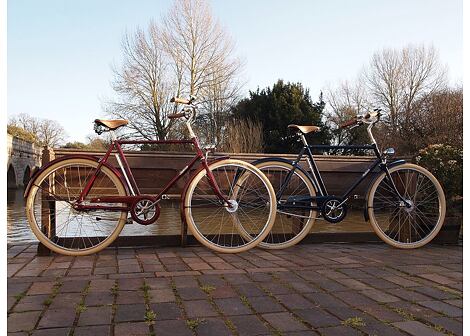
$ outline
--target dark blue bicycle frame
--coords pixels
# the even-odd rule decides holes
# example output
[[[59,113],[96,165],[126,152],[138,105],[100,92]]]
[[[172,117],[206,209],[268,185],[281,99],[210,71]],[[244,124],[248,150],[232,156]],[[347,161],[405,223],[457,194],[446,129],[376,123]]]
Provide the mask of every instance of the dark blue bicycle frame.
[[[377,158],[365,171],[350,187],[339,199],[343,202],[347,200],[356,187],[374,171],[377,166],[381,169],[380,170],[386,173],[388,179],[391,181],[397,195],[401,199],[402,197],[396,189],[389,173],[388,167],[391,167],[396,165],[405,163],[405,160],[397,160],[388,164],[385,157],[382,157],[376,144],[372,144],[370,145],[304,145],[304,146],[299,153],[295,161],[291,162],[293,167],[287,175],[278,192],[277,198],[280,199],[280,198],[294,172],[302,158],[306,155],[308,164],[312,173],[312,181],[316,190],[319,195],[313,200],[309,197],[303,196],[297,196],[289,202],[291,204],[278,205],[278,207],[299,208],[309,209],[313,207],[309,205],[302,205],[302,203],[309,203],[314,200],[317,205],[313,208],[319,209],[325,200],[334,195],[329,195],[317,166],[313,157],[312,150],[320,150],[325,151],[335,149],[369,150],[373,150]]]

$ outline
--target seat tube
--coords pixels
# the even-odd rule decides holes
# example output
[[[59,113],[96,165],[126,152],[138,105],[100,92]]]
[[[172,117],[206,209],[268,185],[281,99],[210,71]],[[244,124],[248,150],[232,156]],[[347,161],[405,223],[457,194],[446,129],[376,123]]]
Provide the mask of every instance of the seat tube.
[[[303,133],[299,133],[301,139],[305,149],[307,149],[308,156],[307,161],[307,162],[312,173],[313,178],[316,185],[315,187],[322,197],[328,194],[326,190],[326,188],[320,175],[312,154],[311,150],[307,141],[304,134]]]

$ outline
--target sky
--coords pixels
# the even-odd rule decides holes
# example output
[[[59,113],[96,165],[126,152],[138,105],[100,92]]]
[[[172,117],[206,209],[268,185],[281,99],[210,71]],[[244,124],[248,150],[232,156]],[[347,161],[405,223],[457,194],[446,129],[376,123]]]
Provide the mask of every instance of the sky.
[[[463,82],[463,18],[462,1],[452,0],[357,0],[353,1],[339,0],[320,1],[316,0],[211,0],[212,11],[234,40],[236,54],[244,60],[245,67],[242,76],[245,83],[243,92],[246,97],[249,90],[270,86],[279,79],[303,84],[315,99],[322,89],[344,80],[353,80],[375,52],[384,48],[401,48],[409,44],[433,45],[439,52],[442,63],[448,66],[451,84]],[[87,135],[93,134],[93,119],[107,117],[101,103],[114,96],[110,84],[112,78],[112,65],[119,65],[122,53],[121,42],[124,34],[146,26],[150,20],[159,21],[172,5],[171,0],[85,0],[75,1],[53,0],[9,0],[7,4],[7,111],[9,117],[22,113],[58,121],[66,130],[69,141],[85,141]]]

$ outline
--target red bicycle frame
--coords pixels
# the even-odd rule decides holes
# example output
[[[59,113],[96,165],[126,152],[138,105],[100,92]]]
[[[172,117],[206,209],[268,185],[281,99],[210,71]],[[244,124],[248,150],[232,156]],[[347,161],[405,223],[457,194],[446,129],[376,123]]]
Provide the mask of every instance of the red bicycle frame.
[[[222,201],[230,207],[228,200],[221,192],[213,175],[206,158],[201,148],[197,137],[192,137],[191,140],[119,140],[115,139],[105,154],[100,160],[95,172],[87,182],[84,188],[80,193],[78,201],[74,207],[78,210],[92,210],[129,211],[131,204],[142,198],[139,189],[121,146],[125,144],[192,144],[195,148],[196,154],[192,160],[175,176],[171,179],[158,195],[152,197],[157,201],[187,172],[199,161],[200,161],[208,176],[210,185],[217,196]],[[90,199],[90,203],[126,203],[128,206],[113,206],[90,204],[81,204],[87,196],[91,189],[102,167],[107,161],[115,149],[115,155],[124,177],[124,181],[127,185],[128,189],[132,195],[126,196],[109,196]]]

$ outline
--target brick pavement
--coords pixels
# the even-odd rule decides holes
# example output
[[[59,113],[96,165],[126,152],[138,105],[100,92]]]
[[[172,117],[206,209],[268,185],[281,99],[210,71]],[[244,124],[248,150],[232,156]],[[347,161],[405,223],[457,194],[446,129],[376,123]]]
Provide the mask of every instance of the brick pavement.
[[[77,258],[64,256],[36,257],[36,245],[8,246],[8,335],[49,335],[251,335],[462,335],[462,284],[462,247],[431,245],[417,250],[407,251],[394,249],[382,244],[313,244],[299,245],[282,251],[265,251],[258,249],[235,255],[218,254],[202,247],[162,248],[108,249],[97,255]]]

